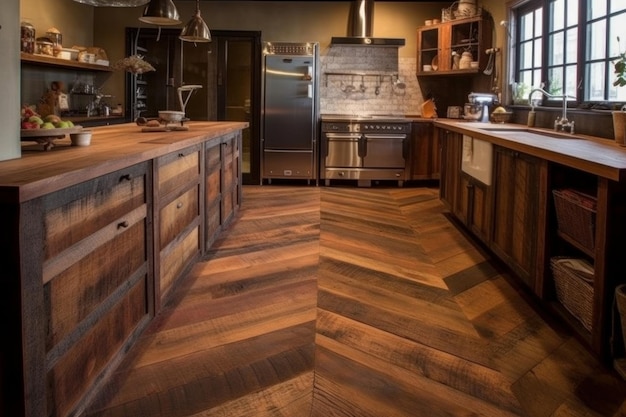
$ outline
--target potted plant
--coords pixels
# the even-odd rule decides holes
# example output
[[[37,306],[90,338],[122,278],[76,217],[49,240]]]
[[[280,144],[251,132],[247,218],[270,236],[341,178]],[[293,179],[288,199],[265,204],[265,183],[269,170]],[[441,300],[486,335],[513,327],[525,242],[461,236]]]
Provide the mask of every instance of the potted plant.
[[[617,143],[622,146],[626,146],[626,104],[618,110],[612,112],[614,129],[614,136]],[[626,86],[626,52],[621,52],[616,61],[613,62],[614,68],[615,79],[612,86],[621,87]],[[618,35],[617,40],[619,46],[620,40]]]

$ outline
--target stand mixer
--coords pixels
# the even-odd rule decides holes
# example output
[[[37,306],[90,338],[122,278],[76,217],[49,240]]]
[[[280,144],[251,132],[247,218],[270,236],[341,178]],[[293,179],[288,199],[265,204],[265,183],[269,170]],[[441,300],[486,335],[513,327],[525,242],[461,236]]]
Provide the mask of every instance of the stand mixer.
[[[464,118],[481,122],[489,122],[489,105],[491,105],[498,99],[494,94],[486,93],[477,93],[473,92],[468,95],[468,102],[464,108]]]

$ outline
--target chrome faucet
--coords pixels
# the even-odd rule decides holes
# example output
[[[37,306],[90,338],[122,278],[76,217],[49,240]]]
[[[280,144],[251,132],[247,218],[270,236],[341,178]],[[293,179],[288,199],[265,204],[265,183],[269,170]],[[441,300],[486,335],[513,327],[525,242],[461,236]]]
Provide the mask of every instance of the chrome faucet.
[[[549,93],[541,88],[536,88],[530,91],[529,98],[529,102],[531,106],[531,111],[534,111],[534,107],[532,96],[535,92],[541,92],[545,96],[549,98],[562,98],[563,102],[562,109],[562,116],[556,118],[554,125],[554,130],[557,131],[570,132],[568,133],[575,134],[575,121],[569,121],[567,117],[567,98],[575,98],[566,94],[562,95],[553,95]]]

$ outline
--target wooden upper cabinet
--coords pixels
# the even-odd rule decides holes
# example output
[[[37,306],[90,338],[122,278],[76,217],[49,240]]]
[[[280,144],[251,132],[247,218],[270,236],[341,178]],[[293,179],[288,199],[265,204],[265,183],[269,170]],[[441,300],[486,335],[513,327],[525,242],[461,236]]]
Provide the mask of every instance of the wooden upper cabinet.
[[[419,28],[417,32],[417,76],[433,76],[459,74],[477,74],[486,68],[489,60],[485,50],[492,48],[492,31],[493,23],[490,15],[485,15],[464,19],[457,19]],[[478,68],[458,69],[454,67],[453,58],[453,51],[460,55],[464,52],[471,52],[474,61],[478,61]],[[424,65],[432,65],[432,71],[424,71]]]

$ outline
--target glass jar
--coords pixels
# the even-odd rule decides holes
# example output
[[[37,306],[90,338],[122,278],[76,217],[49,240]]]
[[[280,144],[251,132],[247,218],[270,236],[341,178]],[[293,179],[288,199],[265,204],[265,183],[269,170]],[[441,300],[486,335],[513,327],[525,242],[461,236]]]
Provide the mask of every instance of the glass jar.
[[[35,53],[35,45],[36,39],[34,26],[30,23],[24,20],[21,24],[21,49],[20,47],[21,52],[29,53],[31,54]]]

